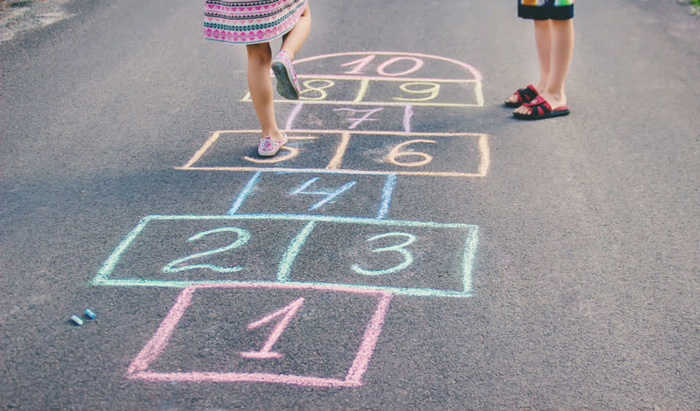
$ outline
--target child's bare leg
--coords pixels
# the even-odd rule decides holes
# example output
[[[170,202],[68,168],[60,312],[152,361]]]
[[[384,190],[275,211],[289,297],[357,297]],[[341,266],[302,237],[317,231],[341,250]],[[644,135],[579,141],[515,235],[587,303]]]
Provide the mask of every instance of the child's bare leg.
[[[301,48],[308,36],[311,28],[311,13],[308,4],[305,10],[300,17],[294,28],[289,31],[284,37],[281,49],[286,51],[290,59],[293,60],[295,56]]]
[[[545,85],[538,89],[541,95],[554,109],[566,105],[567,100],[564,90],[565,83],[568,73],[573,53],[574,43],[574,32],[573,19],[567,20],[551,20],[551,32],[549,62],[549,70],[547,74]],[[528,114],[531,110],[526,107],[520,107],[514,111],[524,114]]]
[[[272,81],[270,75],[270,69],[272,56],[269,43],[261,43],[257,44],[247,45],[248,63],[248,70],[247,75],[249,88],[254,107],[262,129],[262,136],[269,136],[276,140],[282,140],[282,135],[276,123],[274,110]]]
[[[535,86],[538,92],[541,93],[546,87],[550,69],[551,36],[552,31],[550,21],[548,20],[534,20],[534,32],[540,70],[539,79]],[[516,103],[518,100],[517,93],[515,93],[507,100]]]
[[[546,88],[551,70],[552,46],[553,31],[552,28],[551,20],[534,20],[535,33],[535,37],[537,48],[538,57],[540,69],[540,75],[539,80],[536,86],[537,90],[541,93]]]
[[[543,96],[554,108],[566,105],[566,96],[564,91],[565,83],[569,70],[574,48],[574,30],[573,19],[567,20],[552,20],[551,66],[547,84],[543,92]]]

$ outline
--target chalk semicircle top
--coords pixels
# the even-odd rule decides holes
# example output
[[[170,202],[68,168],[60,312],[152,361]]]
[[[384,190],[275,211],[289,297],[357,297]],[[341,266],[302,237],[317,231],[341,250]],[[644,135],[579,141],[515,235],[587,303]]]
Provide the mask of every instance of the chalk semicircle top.
[[[331,77],[336,78],[340,76],[354,78],[424,80],[463,81],[481,82],[483,78],[482,74],[471,65],[451,58],[420,53],[375,51],[367,52],[341,52],[300,58],[294,61],[299,77],[311,77],[318,78]]]

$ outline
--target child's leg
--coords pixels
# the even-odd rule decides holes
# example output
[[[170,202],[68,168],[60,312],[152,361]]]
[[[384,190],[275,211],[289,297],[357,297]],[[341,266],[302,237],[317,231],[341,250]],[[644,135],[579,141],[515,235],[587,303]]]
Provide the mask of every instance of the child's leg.
[[[248,70],[247,75],[249,88],[254,107],[262,129],[262,136],[270,136],[277,141],[283,138],[275,119],[273,99],[273,89],[270,74],[271,61],[272,57],[269,43],[260,43],[256,44],[247,45],[248,61]]]
[[[551,20],[534,20],[534,25],[535,39],[540,69],[540,75],[539,80],[536,86],[537,90],[541,93],[547,87],[551,66],[552,31],[552,24]]]
[[[574,46],[574,32],[573,19],[567,20],[552,20],[552,31],[550,73],[544,93],[545,97],[549,96],[552,100],[551,104],[556,107],[555,102],[559,102],[559,106],[566,104],[566,97],[564,91],[565,82],[568,74]]]
[[[552,20],[547,22],[550,23],[549,51],[548,56],[549,62],[547,71],[542,67],[541,72],[546,74],[546,83],[538,88],[540,94],[554,109],[566,105],[566,96],[564,90],[565,83],[568,73],[573,52],[574,42],[574,32],[573,19],[568,20]],[[527,106],[522,106],[514,111],[524,114],[529,114],[530,110]],[[547,51],[543,51],[540,55],[545,55]],[[543,38],[543,44],[546,42]]]
[[[305,10],[300,17],[296,24],[284,37],[281,49],[284,50],[292,61],[306,40],[309,34],[311,26],[311,14],[308,4]]]
[[[540,72],[539,79],[535,86],[535,87],[540,94],[546,87],[549,75],[550,67],[551,37],[552,29],[550,20],[534,20],[534,30],[535,40],[538,57]],[[517,90],[507,101],[514,103],[518,101]]]

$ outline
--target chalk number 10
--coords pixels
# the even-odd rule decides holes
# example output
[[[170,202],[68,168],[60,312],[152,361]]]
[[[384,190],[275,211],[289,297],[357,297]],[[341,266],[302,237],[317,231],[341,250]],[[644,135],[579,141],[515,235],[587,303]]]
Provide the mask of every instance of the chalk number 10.
[[[376,71],[380,76],[397,77],[404,76],[415,72],[421,69],[424,64],[424,60],[413,57],[393,57],[383,62],[377,67]],[[340,65],[343,67],[355,67],[351,70],[344,73],[346,74],[353,74],[357,75],[364,74],[365,69],[378,55],[369,55],[369,56]],[[408,61],[414,63],[411,67],[403,71],[397,72],[390,72],[389,68],[396,63],[401,62],[402,61]]]

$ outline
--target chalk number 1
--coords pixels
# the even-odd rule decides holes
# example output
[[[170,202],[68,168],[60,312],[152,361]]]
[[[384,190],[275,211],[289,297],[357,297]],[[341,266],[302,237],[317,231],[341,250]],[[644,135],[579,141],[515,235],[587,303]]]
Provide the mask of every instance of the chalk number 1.
[[[299,298],[285,307],[275,312],[268,315],[263,318],[248,325],[248,330],[256,329],[274,320],[279,317],[283,317],[281,319],[273,329],[262,349],[258,351],[243,352],[239,353],[245,358],[258,359],[275,359],[284,357],[282,353],[272,351],[272,348],[284,331],[292,319],[303,305],[305,300],[304,298]]]

